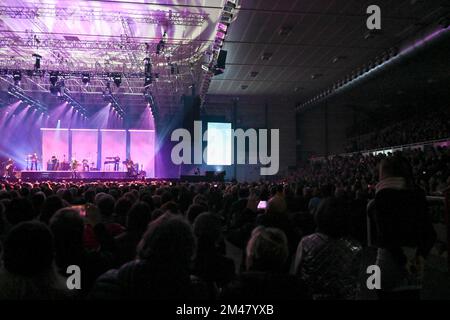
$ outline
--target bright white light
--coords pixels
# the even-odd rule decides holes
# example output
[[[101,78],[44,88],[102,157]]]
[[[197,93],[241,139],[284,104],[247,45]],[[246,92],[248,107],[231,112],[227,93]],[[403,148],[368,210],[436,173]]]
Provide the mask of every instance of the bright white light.
[[[208,165],[231,165],[232,160],[231,158],[232,132],[231,123],[208,123],[207,140],[207,161],[206,161]]]

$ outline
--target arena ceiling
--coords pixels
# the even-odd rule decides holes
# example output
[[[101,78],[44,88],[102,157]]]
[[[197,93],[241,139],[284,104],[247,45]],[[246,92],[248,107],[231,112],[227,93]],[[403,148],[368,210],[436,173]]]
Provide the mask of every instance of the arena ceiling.
[[[4,0],[0,5],[0,68],[31,69],[35,62],[33,53],[42,56],[41,69],[78,70],[130,74],[143,72],[143,60],[150,51],[155,72],[160,75],[151,86],[161,108],[173,113],[179,107],[181,94],[189,93],[193,84],[199,87],[203,76],[202,66],[206,52],[214,40],[216,27],[224,5],[223,0],[183,1],[124,1],[118,0],[82,1],[28,1]],[[449,10],[442,0],[379,0],[375,1],[359,0],[243,0],[238,2],[235,17],[229,28],[223,48],[228,52],[225,73],[213,77],[208,90],[209,95],[276,95],[291,96],[300,101],[306,100],[374,57],[414,35],[428,25],[434,23]],[[106,78],[92,78],[89,86],[84,86],[80,79],[70,78],[64,82],[75,96],[87,103],[101,103],[101,93],[106,85]],[[131,105],[142,104],[143,79],[138,77],[123,77],[120,88],[113,86],[115,95],[124,98],[123,103]],[[368,37],[366,8],[375,2],[382,9],[382,32]],[[50,91],[48,77],[25,77],[21,84],[28,92],[39,94]],[[166,30],[167,42],[164,54],[155,55],[155,48]],[[12,79],[3,77],[2,88]],[[171,68],[174,64],[178,67],[175,74]]]

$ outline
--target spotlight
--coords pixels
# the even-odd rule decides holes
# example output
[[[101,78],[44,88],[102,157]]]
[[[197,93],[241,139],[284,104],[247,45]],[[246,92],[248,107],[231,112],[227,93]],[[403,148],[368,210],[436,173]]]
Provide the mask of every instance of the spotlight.
[[[58,80],[58,72],[51,72],[50,75],[50,83],[53,85],[51,86],[55,86]]]
[[[40,62],[42,58],[43,57],[37,54],[32,54],[33,57],[35,57],[35,66],[34,64],[35,70],[39,70],[40,68]]]
[[[83,73],[82,76],[82,81],[85,86],[87,86],[89,84],[90,80],[90,75],[86,73]]]
[[[17,70],[18,71],[14,71],[13,73],[13,77],[15,85],[16,85],[20,84],[21,78],[21,72]]]
[[[146,87],[152,83],[152,76],[145,76],[144,87]]]
[[[119,87],[120,87],[120,86],[122,79],[121,81],[121,76],[120,74],[116,74],[113,76],[113,80],[116,86]]]

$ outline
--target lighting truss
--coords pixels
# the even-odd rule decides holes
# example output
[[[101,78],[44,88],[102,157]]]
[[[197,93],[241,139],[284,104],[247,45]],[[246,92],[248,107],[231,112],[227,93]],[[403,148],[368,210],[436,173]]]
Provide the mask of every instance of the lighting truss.
[[[84,117],[87,118],[87,111],[79,102],[74,99],[66,88],[64,88],[62,92],[63,92],[61,96],[60,95],[60,99],[67,102]]]
[[[157,43],[149,43],[129,41],[120,41],[112,39],[104,40],[73,40],[49,38],[45,38],[36,40],[36,38],[24,38],[16,37],[12,38],[6,37],[0,37],[0,47],[17,47],[58,49],[87,50],[95,50],[118,51],[122,52],[129,51],[137,51],[144,52],[147,50],[156,51]],[[165,51],[173,51],[180,47],[187,49],[187,53],[191,53],[193,49],[195,49],[199,46],[192,42],[187,44],[180,41],[169,41],[165,47]]]
[[[159,110],[152,93],[150,90],[146,89],[144,93],[144,98],[147,103],[148,107],[149,107],[154,118],[157,122],[159,119]]]
[[[127,10],[126,12],[116,11],[106,11],[100,8],[85,7],[79,6],[74,6],[69,8],[65,7],[56,7],[53,5],[39,4],[39,6],[32,7],[30,6],[0,6],[0,16],[5,16],[17,19],[33,19],[50,17],[60,20],[71,20],[76,19],[82,21],[94,21],[98,20],[105,21],[119,21],[124,17],[129,18],[136,22],[148,24],[164,24],[190,26],[202,26],[209,16],[205,13],[199,13],[156,10],[157,11],[147,11]]]
[[[8,89],[8,93],[12,96],[22,101],[22,103],[27,104],[34,108],[38,111],[42,112],[44,114],[48,114],[48,110],[47,106],[44,105],[38,101],[27,95],[26,95],[20,87],[14,85],[10,85]]]
[[[123,118],[125,115],[125,113],[123,109],[117,100],[112,94],[109,88],[103,94],[104,100],[109,102],[110,104],[111,102],[111,107],[118,113],[119,117]]]

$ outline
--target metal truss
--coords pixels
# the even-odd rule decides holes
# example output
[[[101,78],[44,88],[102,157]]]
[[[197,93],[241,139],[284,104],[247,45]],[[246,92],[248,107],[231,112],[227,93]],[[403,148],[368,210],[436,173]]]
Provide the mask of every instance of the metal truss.
[[[45,38],[41,39],[36,37],[25,38],[13,37],[15,38],[0,37],[0,47],[22,47],[35,48],[56,49],[81,50],[94,50],[117,51],[139,51],[144,52],[146,51],[155,52],[157,44],[150,42],[120,41],[112,39],[104,40],[73,40],[50,38]],[[181,48],[182,51],[190,54],[197,49],[200,43],[189,42],[189,43],[171,41],[166,44],[165,50],[171,52]]]
[[[119,22],[124,17],[131,18],[133,21],[148,24],[156,24],[192,26],[202,26],[209,16],[205,13],[200,13],[169,11],[158,10],[152,11],[148,11],[126,10],[126,12],[116,11],[108,11],[98,8],[74,6],[72,7],[55,7],[54,5],[42,4],[32,7],[18,6],[0,6],[0,16],[5,16],[16,19],[34,19],[42,17],[52,17],[61,20],[77,19],[83,21],[93,21],[97,20]]]
[[[182,95],[185,94],[188,87],[191,83],[191,77],[186,75],[170,76],[160,76],[153,81],[153,83],[146,88],[144,86],[144,73],[120,73],[122,81],[120,87],[113,85],[113,77],[116,73],[105,72],[67,71],[64,72],[58,71],[58,76],[60,80],[64,82],[64,87],[72,94],[100,95],[104,93],[109,81],[111,88],[110,92],[116,95],[127,96],[139,96],[144,98],[145,92],[152,92],[156,100],[160,100],[163,96],[172,97],[176,100]],[[20,86],[25,92],[44,93],[49,93],[51,88],[49,78],[50,70],[20,70],[21,74],[21,78]],[[0,69],[0,78],[13,85],[13,74],[19,71],[17,70]],[[82,76],[88,72],[90,79],[89,84],[82,83]]]

